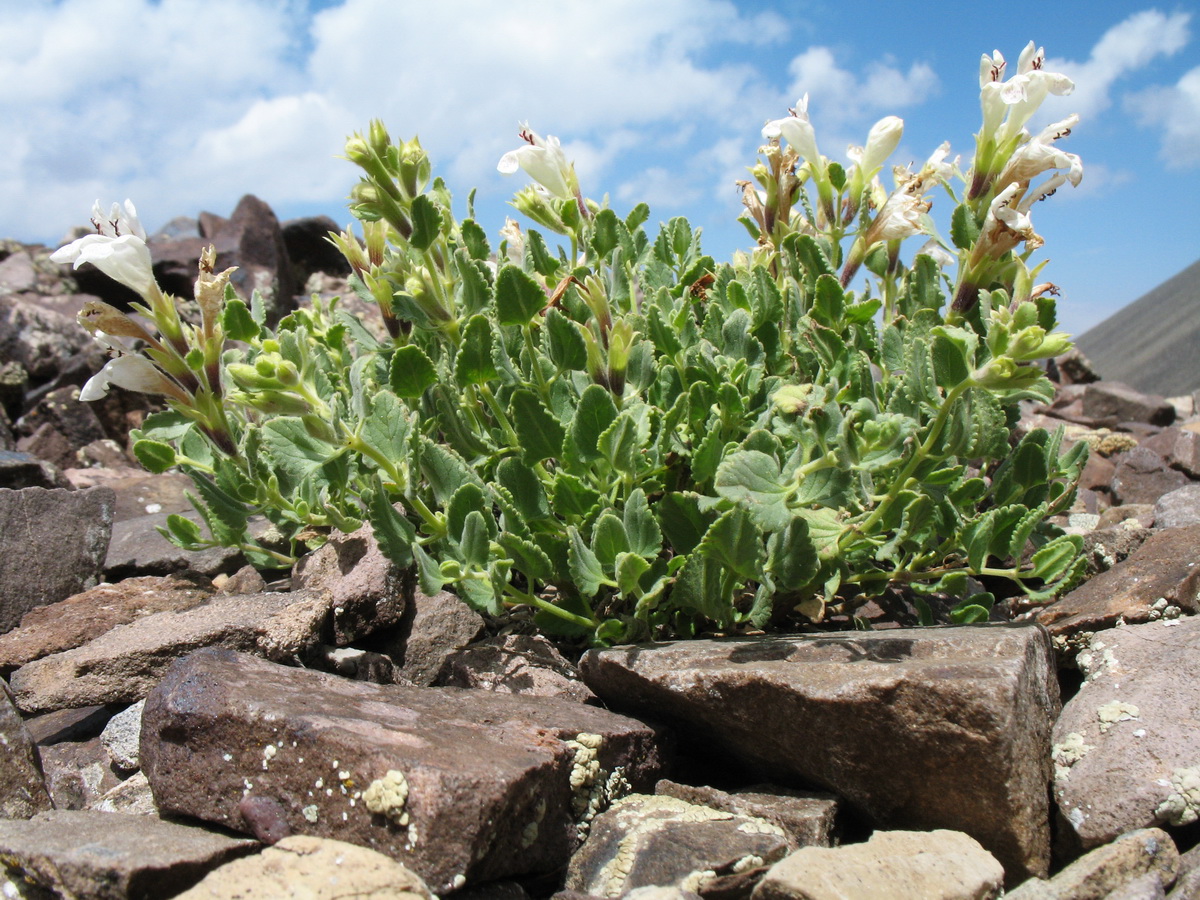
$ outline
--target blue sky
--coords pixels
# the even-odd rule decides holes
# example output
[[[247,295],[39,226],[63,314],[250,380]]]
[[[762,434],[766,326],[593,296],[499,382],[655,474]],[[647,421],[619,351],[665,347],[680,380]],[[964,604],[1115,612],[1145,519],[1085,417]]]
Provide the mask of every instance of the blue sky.
[[[891,162],[919,164],[945,139],[969,161],[978,120],[979,55],[999,49],[1013,62],[1030,39],[1045,47],[1050,67],[1076,79],[1076,93],[1049,104],[1041,124],[1078,111],[1082,123],[1060,146],[1083,157],[1085,179],[1035,207],[1033,219],[1051,262],[1044,275],[1061,287],[1060,316],[1064,329],[1079,334],[1200,257],[1200,10],[1197,3],[1162,5],[1118,2],[967,4],[948,14],[903,12],[886,2],[721,2],[717,0],[506,0],[309,0],[38,0],[0,6],[0,235],[53,244],[73,225],[85,223],[93,200],[133,199],[148,230],[203,209],[227,215],[244,192],[262,196],[282,218],[323,212],[345,225],[344,198],[355,180],[355,168],[338,157],[346,135],[379,116],[397,138],[418,134],[460,202],[476,186],[478,216],[493,235],[503,224],[507,198],[525,182],[496,173],[498,157],[516,146],[519,122],[560,138],[576,163],[585,193],[622,211],[645,199],[656,221],[683,214],[705,229],[705,248],[720,260],[746,244],[734,183],[753,162],[763,122],[780,117],[806,91],[822,153],[842,161],[847,144],[861,144],[874,121],[892,113],[905,119],[905,134]],[[935,194],[935,217],[949,215],[950,198]]]

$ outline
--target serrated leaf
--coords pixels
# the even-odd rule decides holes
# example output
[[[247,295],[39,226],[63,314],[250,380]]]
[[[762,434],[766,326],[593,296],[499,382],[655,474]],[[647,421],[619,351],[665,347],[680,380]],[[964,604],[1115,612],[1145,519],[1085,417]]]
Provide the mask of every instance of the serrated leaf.
[[[721,624],[732,614],[732,608],[722,589],[721,567],[718,562],[700,553],[694,553],[687,557],[676,578],[676,582],[670,596],[670,604],[678,608],[693,610]]]
[[[610,208],[600,210],[592,219],[592,246],[594,251],[599,259],[605,259],[618,246],[620,239],[618,229],[622,226],[615,212]]]
[[[473,219],[468,219],[463,221],[460,226],[461,234],[465,245],[472,258],[478,260],[487,260],[491,251],[485,230]]]
[[[450,448],[426,438],[421,438],[420,467],[439,504],[445,504],[464,484],[473,483],[482,486],[482,481],[477,473],[456,453]]]
[[[151,473],[160,474],[168,470],[176,464],[176,454],[174,448],[167,444],[157,441],[142,439],[134,442],[133,451],[140,464]]]
[[[497,541],[513,559],[516,568],[524,574],[531,582],[548,583],[554,578],[554,568],[548,556],[534,543],[510,532],[504,532],[498,536]]]
[[[485,579],[481,577],[467,577],[458,582],[456,586],[456,592],[469,606],[482,613],[492,616],[498,616],[503,612],[504,608],[490,579]]]
[[[1075,535],[1060,535],[1036,551],[1031,558],[1031,569],[1027,576],[1038,578],[1046,582],[1053,582],[1067,572],[1081,552],[1082,538]]]
[[[390,495],[384,490],[380,481],[376,477],[373,487],[364,493],[363,499],[368,519],[371,523],[376,538],[385,556],[395,564],[403,568],[411,565],[413,558],[413,548],[416,543],[416,535],[414,526],[392,506]]]
[[[418,543],[412,543],[412,550],[417,563],[418,583],[422,592],[431,597],[441,591],[445,583],[440,567]]]
[[[617,410],[611,394],[608,390],[598,385],[588,385],[582,394],[570,427],[570,435],[580,457],[585,461],[600,458],[602,454],[599,445],[600,437],[613,423],[617,417]]]
[[[413,228],[408,242],[417,250],[421,252],[429,248],[439,235],[442,224],[442,214],[427,194],[420,194],[412,199],[410,213]]]
[[[777,589],[785,591],[797,591],[807,586],[817,575],[819,562],[816,549],[808,535],[808,523],[804,519],[794,518],[783,529],[772,534],[767,543],[767,569],[773,576]]]
[[[992,542],[995,511],[989,510],[967,525],[963,533],[963,539],[968,558],[968,563],[973,572],[979,572],[985,566]]]
[[[658,556],[662,549],[662,534],[654,515],[650,510],[644,491],[638,487],[631,494],[625,505],[622,516],[624,528],[631,551],[647,559],[652,559]]]
[[[635,468],[635,459],[639,449],[637,427],[631,416],[622,412],[616,419],[600,436],[597,445],[600,453],[617,472],[632,474]]]
[[[245,303],[240,299],[232,299],[225,302],[221,315],[221,325],[226,337],[230,340],[248,342],[258,338],[262,332],[262,328],[254,319]]]
[[[822,275],[817,280],[814,301],[810,313],[814,319],[831,328],[839,329],[843,323],[845,312],[845,298],[844,291],[838,279],[832,275]]]
[[[709,529],[695,553],[704,555],[721,563],[723,567],[738,574],[744,579],[756,578],[760,571],[764,552],[761,539],[761,533],[752,520],[751,516],[742,508],[734,508],[721,515]]]
[[[551,308],[546,313],[543,330],[546,352],[554,365],[561,370],[584,371],[587,365],[587,352],[585,342],[578,325],[562,313],[556,308]]]
[[[756,524],[766,532],[776,531],[785,527],[792,517],[787,505],[789,487],[783,483],[779,462],[768,454],[752,450],[741,450],[728,455],[717,471],[714,482],[716,491],[720,496],[745,507]]]
[[[164,535],[171,539],[173,543],[185,549],[193,549],[198,547],[202,540],[202,533],[198,524],[187,517],[177,514],[169,514],[166,521],[166,527]]]
[[[550,251],[541,233],[536,230],[529,230],[526,236],[525,252],[528,261],[532,264],[534,271],[545,277],[551,277],[561,268],[561,263]]]
[[[370,414],[364,417],[360,438],[374,450],[397,465],[406,462],[409,455],[410,424],[408,411],[400,402],[396,395],[386,390],[380,390],[371,400]]]
[[[389,382],[392,389],[398,397],[410,399],[419,398],[431,386],[438,381],[435,367],[427,355],[416,345],[410,344],[399,348],[393,354],[389,369]]]
[[[593,597],[607,580],[597,555],[588,547],[575,526],[570,526],[568,530],[569,550],[569,569],[572,580],[581,593],[586,597]]]
[[[959,249],[969,249],[974,246],[980,236],[980,228],[971,209],[966,203],[962,203],[953,210],[951,222],[951,238],[955,246]]]
[[[483,488],[479,483],[469,482],[460,486],[454,493],[446,507],[446,521],[448,533],[456,539],[464,533],[467,516],[472,512],[479,512],[485,515],[489,513],[491,505]]]
[[[459,542],[459,549],[461,556],[461,560],[466,566],[482,569],[487,566],[489,558],[489,548],[490,536],[488,524],[483,513],[477,510],[467,513]]]
[[[475,315],[469,319],[463,332],[461,345],[455,360],[455,378],[460,387],[470,384],[479,385],[497,378],[499,374],[493,360],[493,334],[489,319],[483,315]]]
[[[541,481],[532,467],[521,460],[511,457],[502,461],[497,467],[497,480],[511,495],[515,504],[527,523],[549,518],[551,514],[548,500]]]
[[[522,326],[527,324],[547,305],[548,297],[542,287],[528,274],[516,266],[509,265],[500,270],[496,284],[496,300],[497,320],[501,326]]]
[[[605,512],[596,522],[593,528],[592,539],[592,548],[597,558],[606,571],[612,570],[618,553],[629,552],[629,543],[622,521],[616,516],[610,512]]]
[[[314,479],[320,479],[321,468],[336,451],[331,445],[312,436],[300,418],[291,416],[280,416],[269,420],[262,426],[261,433],[263,446],[275,464],[276,470],[284,474],[293,485]]]
[[[684,492],[672,492],[663,496],[656,507],[663,532],[675,554],[681,556],[691,553],[700,542],[717,515],[713,512],[701,509],[699,494]]]
[[[626,596],[636,596],[641,593],[640,584],[640,579],[651,567],[650,563],[637,554],[630,552],[622,552],[617,555],[615,562],[615,578],[619,592]]]
[[[521,444],[522,458],[528,463],[533,464],[548,458],[561,457],[566,431],[556,418],[545,408],[536,394],[526,389],[518,389],[513,393],[509,406],[509,415]]]
[[[554,509],[558,517],[576,517],[584,519],[590,516],[600,502],[601,494],[586,485],[581,479],[560,469],[555,475],[555,480],[552,492]]]

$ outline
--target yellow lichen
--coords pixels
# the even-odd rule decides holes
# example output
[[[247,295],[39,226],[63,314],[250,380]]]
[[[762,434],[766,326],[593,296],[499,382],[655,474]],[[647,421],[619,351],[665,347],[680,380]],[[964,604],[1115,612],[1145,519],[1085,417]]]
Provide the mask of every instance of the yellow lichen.
[[[393,769],[388,771],[383,778],[374,780],[363,793],[362,799],[370,812],[384,815],[392,821],[401,826],[407,826],[409,822],[409,815],[405,810],[409,792],[409,786],[402,772]]]

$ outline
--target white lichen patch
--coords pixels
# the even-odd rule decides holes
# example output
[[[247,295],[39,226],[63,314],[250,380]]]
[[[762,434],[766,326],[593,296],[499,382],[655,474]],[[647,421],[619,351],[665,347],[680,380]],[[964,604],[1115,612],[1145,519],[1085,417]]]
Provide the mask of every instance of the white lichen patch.
[[[761,867],[766,863],[761,856],[751,854],[736,861],[732,867],[733,873],[739,873]]]
[[[1087,648],[1080,651],[1076,657],[1076,664],[1084,676],[1085,683],[1094,681],[1099,675],[1116,667],[1118,663],[1116,658],[1111,649],[1099,640],[1092,640]]]
[[[707,883],[716,877],[716,871],[709,869],[704,870],[697,870],[690,873],[679,883],[679,887],[682,892],[700,893]]]
[[[402,772],[393,769],[388,771],[383,778],[374,780],[363,793],[362,798],[368,809],[374,814],[382,814],[398,825],[407,827],[410,818],[405,809],[409,792],[409,786]]]
[[[1192,767],[1176,769],[1171,776],[1170,783],[1171,791],[1165,800],[1156,808],[1155,813],[1157,819],[1173,826],[1182,826],[1191,824],[1200,819],[1200,765]]]
[[[737,831],[747,834],[769,834],[782,837],[786,837],[786,833],[777,825],[759,817],[745,816],[746,820],[737,826]]]
[[[262,756],[263,756],[262,765],[263,770],[267,770],[271,761],[277,755],[278,749],[275,744],[268,744],[263,747]]]
[[[569,778],[572,795],[571,800],[572,815],[576,825],[577,836],[581,840],[587,836],[592,819],[611,805],[613,801],[628,794],[630,789],[622,768],[617,766],[610,774],[600,766],[599,755],[603,740],[601,735],[583,732],[563,743],[574,753]]]
[[[538,840],[540,825],[545,815],[547,807],[544,799],[539,799],[534,808],[534,813],[532,819],[522,828],[521,845],[522,849],[527,849],[533,845]]]
[[[1062,780],[1068,777],[1070,768],[1094,748],[1085,743],[1083,735],[1073,731],[1067,735],[1061,743],[1052,746],[1052,758],[1054,763],[1056,780]]]
[[[233,756],[230,752],[225,752],[222,757],[224,761],[229,762],[233,761]]]
[[[315,824],[319,818],[319,813],[318,808],[315,804],[306,806],[302,810],[302,814],[307,822]]]
[[[1115,724],[1119,722],[1135,720],[1139,717],[1140,713],[1138,706],[1116,700],[1097,708],[1097,715],[1099,719],[1101,732],[1106,732]]]

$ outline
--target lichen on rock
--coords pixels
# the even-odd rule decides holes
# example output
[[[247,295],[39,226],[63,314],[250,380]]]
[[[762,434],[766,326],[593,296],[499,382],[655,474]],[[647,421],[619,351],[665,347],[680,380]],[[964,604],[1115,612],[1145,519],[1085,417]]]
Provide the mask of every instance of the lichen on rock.
[[[410,789],[403,773],[398,770],[392,769],[387,772],[384,777],[373,781],[362,794],[362,798],[370,813],[383,815],[398,825],[407,827],[410,817],[405,809]]]

